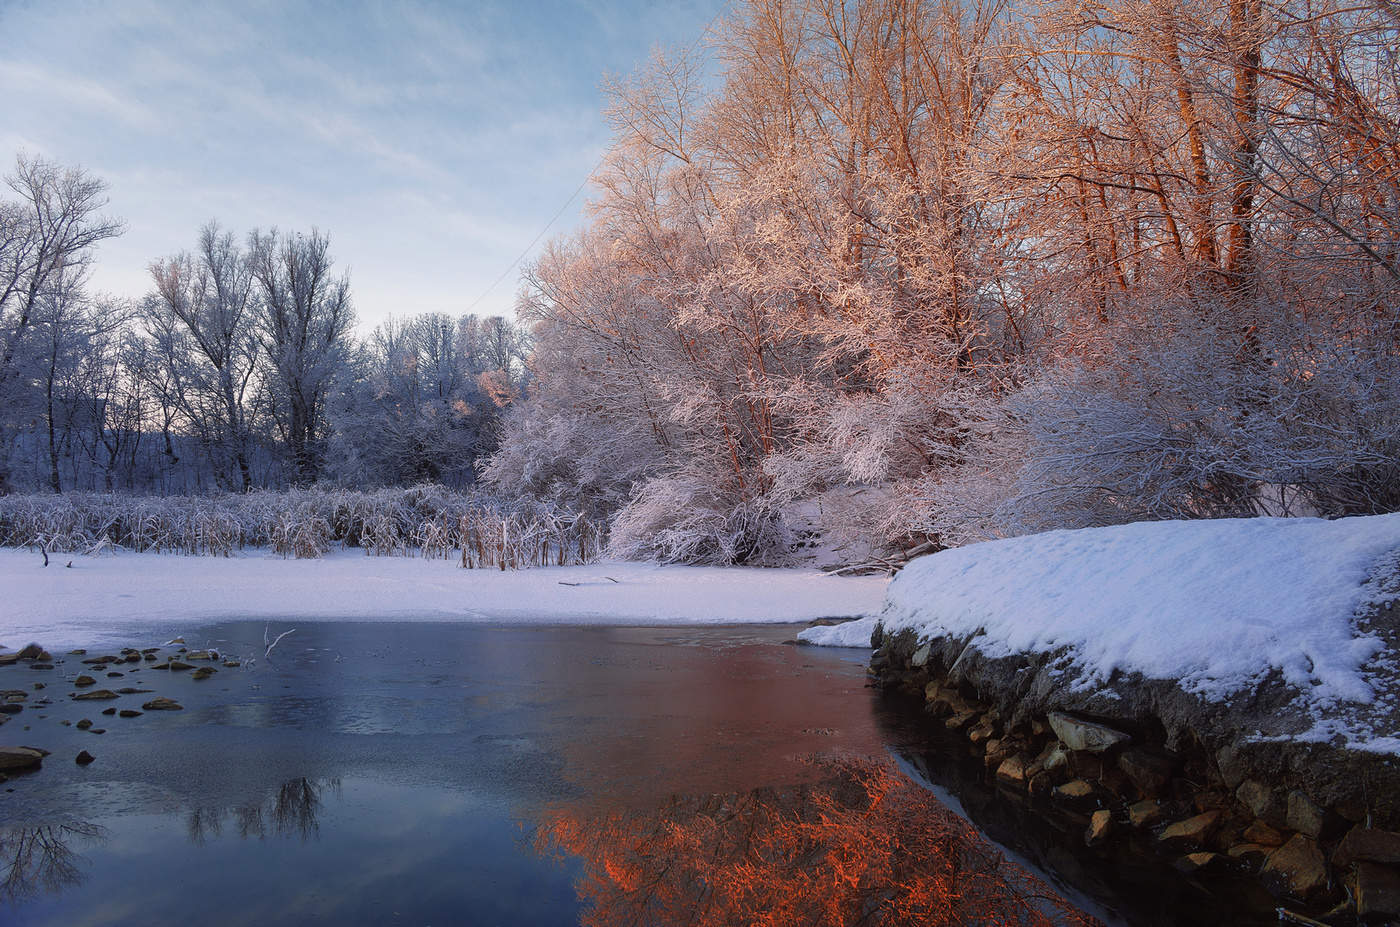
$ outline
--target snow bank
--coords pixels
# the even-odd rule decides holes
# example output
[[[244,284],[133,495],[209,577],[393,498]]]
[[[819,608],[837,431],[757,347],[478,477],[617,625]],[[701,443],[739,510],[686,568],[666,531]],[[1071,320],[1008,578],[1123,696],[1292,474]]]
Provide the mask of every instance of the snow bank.
[[[887,581],[884,577],[829,577],[815,571],[703,567],[672,567],[620,562],[508,572],[462,569],[450,561],[366,556],[363,552],[346,551],[315,560],[288,560],[263,554],[216,558],[126,552],[90,557],[60,555],[45,569],[34,552],[0,549],[0,641],[13,648],[34,640],[51,648],[117,642],[134,627],[177,632],[195,622],[234,619],[306,622],[324,620],[407,620],[558,624],[666,624],[790,622],[871,613],[879,608]]]
[[[1400,514],[1334,520],[1269,518],[1143,523],[1096,529],[1068,530],[971,545],[920,558],[909,565],[890,586],[881,622],[891,632],[912,627],[922,637],[979,637],[975,646],[988,657],[1067,649],[1079,686],[1102,682],[1115,670],[1180,681],[1184,689],[1212,699],[1225,698],[1276,668],[1317,705],[1346,701],[1370,703],[1375,695],[1365,678],[1364,667],[1384,646],[1378,638],[1356,633],[1352,619],[1368,592],[1362,587],[1377,560],[1400,547]],[[799,636],[810,643],[866,647],[874,618],[832,628],[812,628]]]

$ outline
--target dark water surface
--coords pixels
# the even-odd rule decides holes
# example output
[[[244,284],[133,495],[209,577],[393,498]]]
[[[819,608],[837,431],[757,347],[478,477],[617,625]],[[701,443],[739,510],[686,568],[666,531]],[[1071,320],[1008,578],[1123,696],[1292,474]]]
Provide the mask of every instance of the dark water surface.
[[[187,631],[188,646],[256,660],[203,681],[144,667],[113,679],[67,655],[52,672],[0,667],[0,690],[46,685],[0,732],[0,742],[52,750],[39,771],[12,777],[0,795],[0,924],[398,924],[937,923],[1087,923],[1043,884],[1000,854],[892,763],[892,735],[865,683],[864,653],[788,646],[794,627],[638,628],[470,627],[436,624],[317,624],[300,627],[264,659],[264,624],[230,623]],[[85,670],[106,686],[154,689],[108,702],[70,702],[71,680]],[[135,708],[155,694],[175,698],[185,709],[124,718],[100,714],[106,707]],[[84,718],[105,734],[61,725]],[[85,748],[97,758],[85,768],[73,760]],[[138,649],[165,642],[132,639]]]

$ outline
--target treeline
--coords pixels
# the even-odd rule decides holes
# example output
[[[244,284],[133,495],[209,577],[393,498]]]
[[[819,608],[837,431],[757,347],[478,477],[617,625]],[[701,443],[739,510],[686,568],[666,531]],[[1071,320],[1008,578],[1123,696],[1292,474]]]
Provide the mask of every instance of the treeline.
[[[784,558],[820,503],[816,531],[875,535],[907,549],[1047,529],[1156,518],[1393,512],[1400,504],[1400,16],[1389,0],[1035,0],[749,0],[713,31],[711,59],[659,55],[647,70],[612,87],[608,115],[616,132],[586,228],[554,244],[529,270],[521,317],[535,325],[534,394],[508,411],[505,439],[486,471],[497,486],[611,514],[613,552],[670,559],[755,560]]]
[[[363,340],[353,338],[354,315],[348,275],[336,272],[326,235],[254,230],[242,238],[212,222],[200,231],[194,248],[151,263],[151,290],[140,300],[93,295],[86,282],[95,245],[122,232],[121,223],[104,215],[104,184],[85,172],[22,156],[8,182],[12,196],[0,200],[0,491],[114,490],[166,494],[310,485],[320,481],[368,487],[431,481],[462,488],[475,482],[477,460],[495,448],[500,410],[521,393],[526,377],[527,338],[505,318],[423,314],[388,320]]]

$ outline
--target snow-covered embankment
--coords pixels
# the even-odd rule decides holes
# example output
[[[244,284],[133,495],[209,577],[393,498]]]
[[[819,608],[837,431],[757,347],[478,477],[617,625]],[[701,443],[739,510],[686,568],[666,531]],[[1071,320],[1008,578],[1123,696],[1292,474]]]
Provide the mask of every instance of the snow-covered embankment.
[[[1315,906],[1335,903],[1345,882],[1359,911],[1393,887],[1393,915],[1400,911],[1400,783],[1400,514],[1335,520],[1263,519],[1149,523],[1041,534],[944,551],[914,561],[891,583],[882,613],[860,621],[802,632],[808,643],[876,647],[871,666],[884,687],[920,696],[935,725],[964,733],[1000,784],[1092,816],[1085,839],[1101,844],[1118,831],[1145,831],[1182,872],[1205,866],[1252,867],[1276,894]]]

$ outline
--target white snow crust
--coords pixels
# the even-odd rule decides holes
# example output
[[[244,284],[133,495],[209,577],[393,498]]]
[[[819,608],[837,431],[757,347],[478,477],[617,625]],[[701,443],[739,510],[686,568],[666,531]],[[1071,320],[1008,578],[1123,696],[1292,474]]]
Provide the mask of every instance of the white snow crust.
[[[794,622],[878,611],[888,579],[884,577],[828,577],[814,570],[663,566],[626,562],[515,571],[465,570],[451,561],[367,556],[361,551],[343,551],[315,560],[288,560],[257,551],[229,558],[122,552],[95,556],[54,555],[47,569],[36,552],[0,549],[0,643],[16,649],[33,640],[51,649],[121,642],[137,628],[147,633],[180,633],[195,623],[234,619],[253,619],[274,622],[414,620],[451,622],[626,625]]]
[[[1362,586],[1381,557],[1400,548],[1400,514],[1334,520],[1266,518],[1141,523],[1102,528],[1056,531],[947,550],[915,560],[891,583],[881,620],[888,631],[912,628],[922,637],[979,635],[974,646],[990,657],[1066,649],[1072,685],[1095,685],[1116,670],[1178,681],[1188,690],[1213,699],[1228,698],[1276,668],[1314,704],[1371,703],[1376,697],[1365,671],[1384,645],[1378,638],[1357,632],[1353,618],[1371,591]],[[807,629],[799,635],[805,642],[835,646],[867,646],[875,617],[834,627]]]

